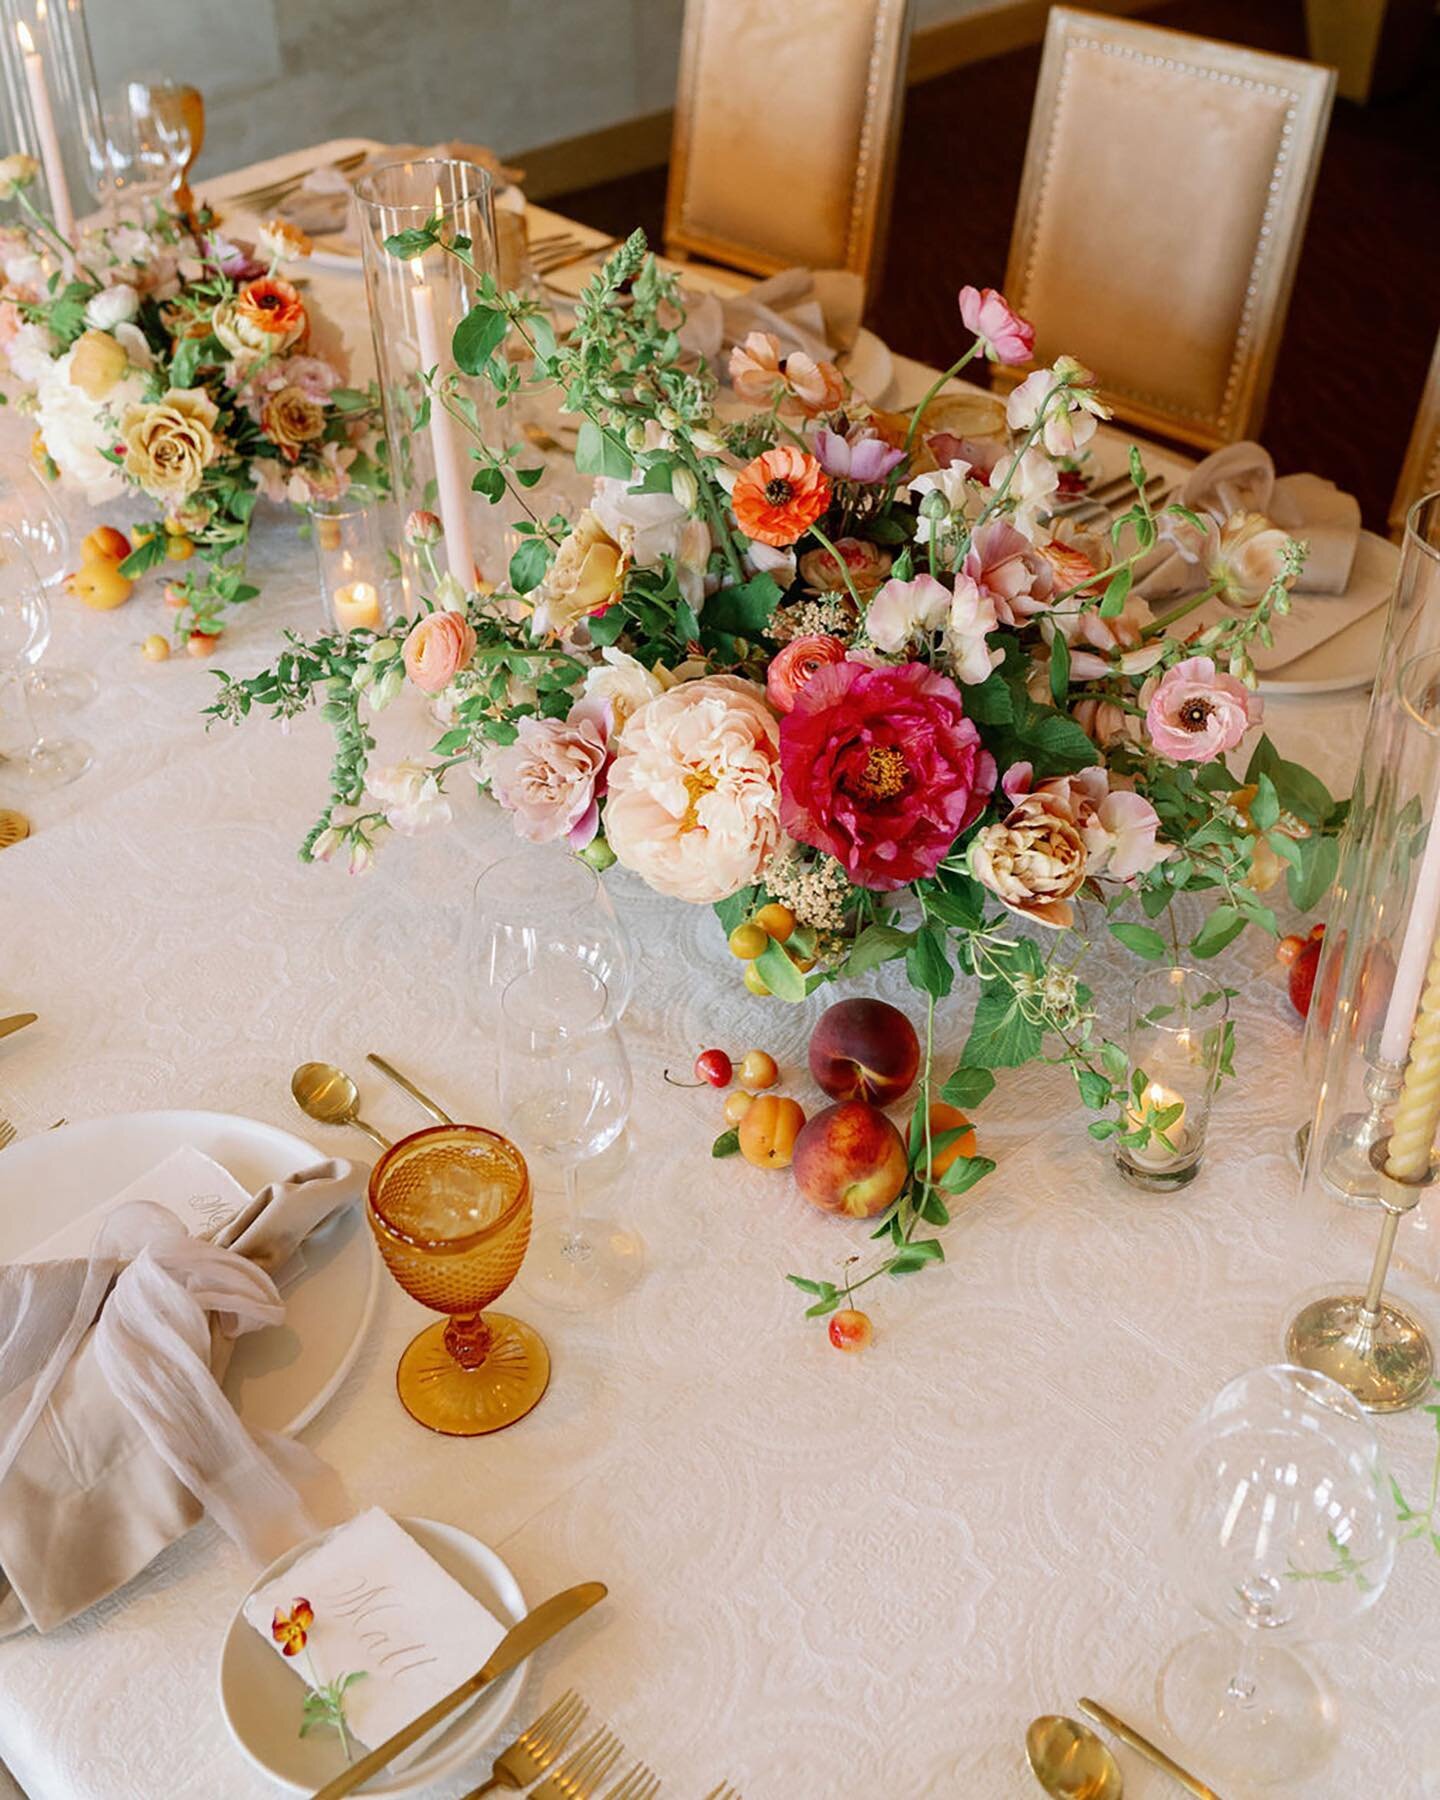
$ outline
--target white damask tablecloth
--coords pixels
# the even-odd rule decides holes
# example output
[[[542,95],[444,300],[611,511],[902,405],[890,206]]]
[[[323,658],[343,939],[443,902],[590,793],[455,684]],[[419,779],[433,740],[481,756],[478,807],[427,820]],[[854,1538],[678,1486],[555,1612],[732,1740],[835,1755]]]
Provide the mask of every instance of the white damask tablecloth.
[[[1043,1068],[1003,1074],[979,1127],[1000,1168],[957,1209],[944,1267],[866,1295],[878,1332],[867,1355],[839,1357],[781,1279],[786,1270],[830,1274],[866,1237],[810,1210],[786,1179],[709,1158],[719,1099],[662,1083],[701,1044],[770,1047],[806,1106],[805,1042],[825,996],[795,1010],[748,996],[709,911],[663,902],[624,877],[615,886],[641,958],[627,1034],[637,1079],[628,1157],[604,1200],[645,1235],[650,1270],[634,1294],[596,1316],[540,1316],[555,1368],[546,1400],[516,1428],[470,1444],[430,1436],[400,1411],[392,1370],[425,1314],[387,1280],[360,1363],[305,1438],[342,1472],[356,1501],[461,1524],[497,1547],[533,1598],[586,1577],[606,1579],[611,1600],[532,1666],[517,1723],[573,1683],[680,1796],[700,1796],[727,1776],[752,1800],[846,1800],[871,1793],[1004,1800],[1030,1791],[1021,1745],[1027,1720],[1091,1694],[1150,1725],[1156,1669],[1199,1620],[1162,1578],[1154,1499],[1158,1468],[1177,1431],[1230,1375],[1276,1356],[1281,1325],[1313,1274],[1295,1265],[1290,1139],[1300,1111],[1299,1030],[1265,946],[1239,947],[1221,965],[1239,988],[1240,1077],[1220,1098],[1204,1175],[1177,1198],[1149,1199],[1124,1186],[1089,1139],[1066,1077]],[[104,693],[80,724],[99,750],[98,768],[69,791],[31,804],[34,837],[0,857],[0,1013],[33,1007],[42,1022],[5,1050],[0,1107],[27,1134],[54,1120],[161,1107],[221,1108],[295,1128],[288,1072],[312,1056],[360,1070],[366,1049],[386,1052],[459,1115],[492,1119],[493,1049],[473,1021],[462,941],[470,885],[481,862],[511,840],[498,814],[469,801],[463,832],[393,843],[369,880],[301,866],[293,855],[323,784],[327,747],[319,721],[206,733],[198,715],[214,683],[203,665],[141,662],[148,599],[103,616],[58,601],[55,657],[95,668]],[[55,1633],[0,1643],[0,1755],[33,1800],[244,1800],[269,1792],[228,1741],[215,1695],[220,1639],[252,1572],[207,1524],[90,1616]],[[1409,1547],[1379,1608],[1317,1658],[1345,1700],[1344,1747],[1305,1800],[1416,1795],[1413,1719],[1438,1691],[1440,1557]],[[259,532],[256,562],[265,595],[227,635],[221,662],[239,673],[269,656],[279,627],[318,619],[309,548],[278,521]],[[1357,751],[1364,696],[1270,704],[1273,736],[1344,789]],[[1417,1414],[1381,1424],[1384,1447],[1408,1492],[1427,1482],[1432,1424]],[[367,1112],[397,1134],[418,1122],[399,1097],[367,1080]],[[970,1001],[961,993],[940,1008],[941,1063],[962,1045]],[[1145,1800],[1174,1790],[1124,1750],[1127,1792]],[[1100,951],[1098,989],[1120,1011],[1126,959]],[[401,707],[386,730],[418,747],[428,727]],[[915,1007],[893,968],[870,985]]]

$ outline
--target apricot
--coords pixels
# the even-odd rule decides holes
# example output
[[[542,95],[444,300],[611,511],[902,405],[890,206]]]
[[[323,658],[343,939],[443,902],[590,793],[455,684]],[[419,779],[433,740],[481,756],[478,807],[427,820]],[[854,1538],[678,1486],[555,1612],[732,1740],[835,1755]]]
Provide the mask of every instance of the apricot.
[[[790,1166],[796,1141],[805,1124],[805,1115],[797,1101],[786,1097],[766,1094],[757,1096],[746,1110],[738,1125],[738,1138],[741,1154],[754,1166],[767,1169],[780,1169]]]
[[[128,600],[133,590],[134,583],[121,573],[117,562],[93,560],[82,564],[81,568],[66,578],[66,589],[85,605],[95,610],[112,610]]]

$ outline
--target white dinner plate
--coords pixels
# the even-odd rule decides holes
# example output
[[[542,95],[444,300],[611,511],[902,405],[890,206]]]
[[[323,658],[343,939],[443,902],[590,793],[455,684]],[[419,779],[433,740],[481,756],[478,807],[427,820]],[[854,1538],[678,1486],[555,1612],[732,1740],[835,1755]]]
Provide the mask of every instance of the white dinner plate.
[[[222,1648],[219,1681],[221,1711],[232,1737],[248,1759],[286,1791],[312,1793],[343,1770],[345,1763],[337,1734],[326,1729],[300,1739],[298,1731],[305,1685],[243,1617],[243,1599],[232,1619]],[[525,1670],[522,1662],[450,1718],[422,1755],[399,1771],[373,1779],[363,1788],[366,1797],[403,1796],[453,1773],[502,1730],[517,1701]],[[397,1517],[396,1522],[452,1577],[509,1629],[527,1613],[522,1590],[509,1568],[493,1550],[457,1527],[421,1518]],[[275,1579],[327,1534],[322,1533],[288,1550],[258,1577],[244,1598]],[[322,1671],[322,1680],[332,1679],[332,1671]]]
[[[0,1158],[0,1262],[16,1259],[159,1164],[175,1150],[189,1145],[216,1160],[250,1193],[328,1155],[289,1132],[261,1122],[213,1112],[178,1110],[121,1115],[73,1124],[16,1141]],[[313,1418],[335,1393],[353,1363],[374,1312],[379,1286],[379,1259],[358,1205],[344,1210],[304,1241],[302,1273],[284,1284],[285,1322],[238,1338],[222,1387],[241,1417],[250,1428],[293,1433]]]
[[[1283,696],[1321,695],[1369,685],[1377,674],[1385,624],[1385,607],[1395,583],[1400,552],[1393,543],[1362,530],[1347,593],[1314,601],[1314,605],[1343,607],[1350,622],[1321,643],[1277,667],[1261,668],[1259,686],[1261,693]],[[1275,654],[1284,652],[1286,619],[1275,624]]]

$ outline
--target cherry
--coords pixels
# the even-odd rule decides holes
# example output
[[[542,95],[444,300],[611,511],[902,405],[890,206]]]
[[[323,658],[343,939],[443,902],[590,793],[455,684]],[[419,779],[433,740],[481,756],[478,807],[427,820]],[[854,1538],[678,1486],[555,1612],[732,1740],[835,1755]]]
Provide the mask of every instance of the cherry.
[[[753,1089],[763,1089],[773,1086],[779,1078],[778,1067],[773,1057],[761,1050],[750,1050],[744,1057],[740,1065],[740,1078],[746,1088]]]
[[[873,1338],[873,1325],[867,1313],[854,1309],[842,1309],[832,1316],[829,1323],[828,1332],[832,1345],[843,1352],[856,1353],[868,1347]]]
[[[733,1074],[733,1065],[730,1057],[723,1049],[711,1048],[700,1051],[694,1062],[694,1072],[699,1079],[718,1089],[726,1087],[731,1081]]]

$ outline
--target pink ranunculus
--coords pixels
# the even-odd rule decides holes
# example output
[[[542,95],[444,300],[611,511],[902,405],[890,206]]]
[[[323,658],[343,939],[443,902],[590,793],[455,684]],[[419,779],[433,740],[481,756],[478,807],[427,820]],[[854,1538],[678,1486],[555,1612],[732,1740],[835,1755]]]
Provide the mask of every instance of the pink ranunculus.
[[[854,882],[878,890],[892,890],[933,874],[957,838],[980,815],[994,786],[997,766],[965,713],[961,692],[953,681],[917,662],[873,669],[849,660],[815,674],[780,725],[782,823],[791,836],[835,856]]]
[[[1008,365],[1020,365],[1030,360],[1034,352],[1035,328],[1016,313],[1002,295],[992,288],[977,289],[971,285],[960,289],[958,300],[963,325],[980,339],[987,359]]]
[[[1046,609],[1055,589],[1054,569],[1025,535],[1003,520],[995,520],[980,527],[965,558],[962,572],[993,600],[1000,623],[1013,626]]]
[[[846,436],[823,427],[812,435],[812,447],[825,472],[833,478],[868,485],[880,483],[904,459],[905,451],[890,445],[872,432]]]
[[[1260,722],[1264,704],[1236,678],[1218,671],[1212,657],[1196,656],[1176,664],[1167,671],[1150,696],[1146,713],[1146,729],[1156,750],[1178,762],[1209,762],[1235,748],[1251,726]]]
[[[800,693],[818,670],[845,660],[846,647],[838,638],[825,634],[807,634],[793,639],[780,650],[770,664],[766,679],[766,691],[771,704],[782,714],[792,710]]]
[[[499,804],[513,815],[516,833],[530,842],[547,843],[566,837],[574,848],[582,848],[594,838],[599,818],[597,792],[606,759],[605,735],[600,725],[590,717],[560,719],[526,716],[516,721],[517,737],[511,745],[491,747],[484,755],[483,771]]]
[[[440,610],[417,621],[404,642],[403,653],[406,670],[413,684],[428,694],[440,693],[469,664],[476,647],[476,634],[462,613]]]

